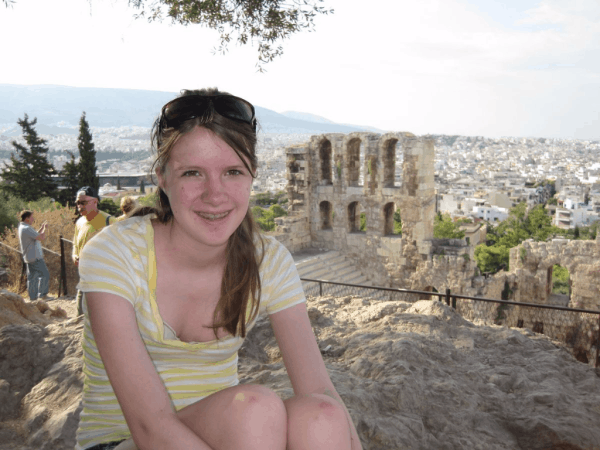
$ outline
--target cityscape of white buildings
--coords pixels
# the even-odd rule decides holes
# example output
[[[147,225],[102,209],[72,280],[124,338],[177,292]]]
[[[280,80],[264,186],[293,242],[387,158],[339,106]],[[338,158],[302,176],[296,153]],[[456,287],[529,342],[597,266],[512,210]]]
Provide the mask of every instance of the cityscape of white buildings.
[[[600,141],[587,141],[568,139],[522,138],[508,137],[496,138],[437,135],[429,135],[435,142],[435,176],[438,211],[449,214],[454,218],[463,217],[500,223],[508,217],[509,209],[521,202],[526,202],[528,208],[549,201],[551,193],[551,187],[539,184],[546,180],[555,180],[556,198],[547,205],[548,213],[553,216],[553,223],[562,228],[588,225],[600,219]],[[152,161],[148,127],[92,128],[93,138],[99,157],[97,163],[100,174],[126,175],[149,173]],[[308,141],[311,134],[271,134],[261,133],[257,147],[259,164],[258,176],[253,185],[254,192],[283,191],[287,184],[285,161],[285,150],[288,146]],[[76,133],[41,136],[48,141],[51,162],[59,170],[70,158],[68,151],[78,155]],[[12,141],[23,142],[22,138],[10,137],[0,134],[0,167],[8,162],[7,152],[13,150]],[[402,151],[397,151],[396,185],[400,185],[402,174]]]

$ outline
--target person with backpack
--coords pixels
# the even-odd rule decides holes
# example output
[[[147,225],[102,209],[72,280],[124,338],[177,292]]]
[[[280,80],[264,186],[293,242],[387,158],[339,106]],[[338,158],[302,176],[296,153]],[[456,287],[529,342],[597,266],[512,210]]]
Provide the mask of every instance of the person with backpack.
[[[86,186],[79,189],[76,195],[76,206],[81,217],[75,222],[75,231],[73,241],[73,251],[72,256],[74,264],[78,266],[81,252],[86,244],[101,230],[115,221],[114,217],[109,214],[98,209],[99,198],[94,188]],[[83,314],[82,303],[82,292],[78,291],[77,295],[78,309],[78,315]]]

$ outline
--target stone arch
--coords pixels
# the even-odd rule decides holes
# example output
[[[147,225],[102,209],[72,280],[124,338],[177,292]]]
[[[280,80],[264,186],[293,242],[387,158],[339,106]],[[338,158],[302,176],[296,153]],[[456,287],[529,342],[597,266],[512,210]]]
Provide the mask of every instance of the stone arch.
[[[347,209],[348,225],[348,232],[353,233],[357,233],[364,232],[364,230],[361,230],[361,216],[365,213],[364,217],[366,221],[366,214],[363,210],[362,207],[358,201],[354,201],[349,204]],[[366,229],[366,223],[365,226]]]
[[[327,230],[332,229],[333,216],[332,213],[332,206],[330,202],[326,201],[322,201],[319,205],[320,217],[320,230]]]
[[[327,185],[332,185],[332,147],[331,142],[327,139],[323,139],[319,146],[319,153],[321,168],[321,180],[322,184]]]
[[[383,187],[385,188],[394,187],[395,185],[396,170],[397,150],[398,139],[392,138],[384,142],[383,147],[383,153],[382,157],[383,161]]]
[[[399,227],[395,226],[395,220],[396,216],[400,218],[400,210],[394,202],[389,202],[384,205],[383,212],[383,218],[384,228],[383,233],[385,236],[396,235],[401,235],[401,227],[402,225],[401,220],[399,220]]]
[[[364,144],[360,138],[352,138],[347,144],[346,151],[347,169],[348,167],[347,176],[347,182],[348,186],[362,186],[364,182],[363,165],[364,167]]]

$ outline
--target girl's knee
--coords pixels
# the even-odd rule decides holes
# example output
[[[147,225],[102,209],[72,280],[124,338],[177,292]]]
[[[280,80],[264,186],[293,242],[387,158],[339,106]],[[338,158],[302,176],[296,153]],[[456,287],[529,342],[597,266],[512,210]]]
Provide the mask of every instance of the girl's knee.
[[[285,443],[285,437],[287,433],[287,422],[286,409],[284,403],[276,393],[269,389],[261,386],[253,385],[245,385],[232,392],[232,398],[230,406],[232,415],[236,419],[231,423],[235,423],[245,432],[248,437],[252,436],[261,437],[271,436],[275,441],[280,440]]]
[[[329,448],[349,448],[350,428],[345,411],[341,404],[331,397],[321,394],[308,394],[310,395],[299,396],[286,400],[285,404],[288,412],[288,448],[294,448],[297,444],[299,448],[306,448],[307,443],[312,448],[317,448],[321,445],[325,445]]]

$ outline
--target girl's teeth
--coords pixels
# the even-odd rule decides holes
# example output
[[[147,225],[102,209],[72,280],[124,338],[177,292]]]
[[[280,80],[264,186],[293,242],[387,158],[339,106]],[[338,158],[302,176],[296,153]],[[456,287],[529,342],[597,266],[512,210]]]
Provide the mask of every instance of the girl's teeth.
[[[198,213],[200,216],[206,219],[210,220],[214,220],[222,218],[226,216],[230,212],[226,212],[224,213],[218,214],[214,214]]]

